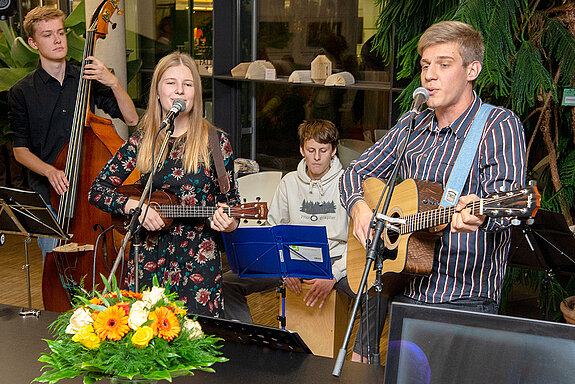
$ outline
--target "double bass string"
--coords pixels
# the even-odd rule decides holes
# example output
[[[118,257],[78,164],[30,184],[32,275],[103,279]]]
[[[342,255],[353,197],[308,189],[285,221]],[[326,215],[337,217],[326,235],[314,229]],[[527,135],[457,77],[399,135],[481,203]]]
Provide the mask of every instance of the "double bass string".
[[[91,56],[93,51],[95,35],[94,31],[96,22],[86,31],[86,39],[83,59],[81,65],[79,84],[77,92],[75,109],[66,163],[65,174],[70,184],[68,189],[60,199],[58,214],[58,221],[68,232],[70,219],[74,216],[74,211],[78,185],[78,177],[80,169],[83,134],[87,111],[90,86],[90,81],[83,79],[86,57]]]

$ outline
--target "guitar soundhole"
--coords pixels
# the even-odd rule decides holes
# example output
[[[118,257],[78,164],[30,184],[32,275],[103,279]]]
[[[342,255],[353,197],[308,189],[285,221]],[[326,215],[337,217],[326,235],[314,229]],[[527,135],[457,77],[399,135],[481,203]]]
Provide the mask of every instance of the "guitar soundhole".
[[[397,232],[389,228],[388,227],[385,231],[385,235],[386,237],[388,242],[387,246],[390,248],[394,248],[399,239],[400,234]],[[391,212],[390,217],[395,218],[401,218],[400,214],[396,211],[396,212]],[[399,229],[401,225],[394,223],[390,223],[390,224]]]

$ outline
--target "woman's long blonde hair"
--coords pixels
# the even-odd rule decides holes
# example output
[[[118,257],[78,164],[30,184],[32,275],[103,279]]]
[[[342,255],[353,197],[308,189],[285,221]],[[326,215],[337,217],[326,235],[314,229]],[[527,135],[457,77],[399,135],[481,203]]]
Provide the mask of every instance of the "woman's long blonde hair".
[[[210,124],[203,119],[203,108],[201,79],[195,61],[186,53],[175,51],[161,59],[156,66],[152,79],[147,109],[140,122],[140,127],[143,132],[140,147],[137,158],[137,167],[141,173],[149,173],[153,167],[152,158],[157,159],[167,130],[159,132],[154,151],[154,156],[152,156],[153,141],[159,129],[163,115],[158,95],[158,84],[164,73],[170,68],[181,65],[188,67],[192,73],[195,93],[194,92],[193,106],[189,116],[186,134],[178,137],[174,143],[174,147],[181,146],[183,166],[186,173],[197,172],[202,163],[209,167],[208,132]],[[162,161],[165,160],[167,154],[164,154]]]

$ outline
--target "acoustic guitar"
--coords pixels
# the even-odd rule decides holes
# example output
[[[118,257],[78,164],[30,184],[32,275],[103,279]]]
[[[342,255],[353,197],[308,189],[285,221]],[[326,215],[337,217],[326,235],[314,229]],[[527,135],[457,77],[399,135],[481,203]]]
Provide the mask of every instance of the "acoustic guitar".
[[[432,268],[435,243],[442,230],[447,226],[455,212],[455,207],[444,208],[439,206],[443,192],[440,184],[412,179],[407,179],[395,187],[387,213],[388,216],[394,219],[394,229],[385,229],[381,237],[385,246],[382,276],[384,297],[394,296],[409,280],[414,275],[428,275]],[[467,205],[473,215],[485,215],[491,217],[533,217],[540,205],[540,196],[535,186],[529,186],[522,189],[494,194]],[[347,254],[347,275],[350,287],[356,292],[360,284],[365,264],[366,250],[353,235],[353,222],[350,221]],[[370,208],[375,209],[386,182],[376,178],[368,178],[363,182],[364,198]],[[375,281],[375,270],[369,272],[368,283]]]
[[[216,206],[188,206],[182,205],[178,197],[169,191],[161,190],[157,190],[152,192],[149,206],[158,212],[165,224],[166,228],[172,224],[174,218],[204,218],[213,216],[218,207]],[[244,203],[240,205],[231,207],[223,207],[224,211],[228,216],[246,219],[266,220],[268,212],[267,202],[256,202],[254,203]],[[139,200],[144,188],[140,185],[131,184],[133,185],[122,185],[115,191],[127,197]],[[129,223],[129,218],[121,214],[112,214],[112,222],[118,231],[125,234]]]

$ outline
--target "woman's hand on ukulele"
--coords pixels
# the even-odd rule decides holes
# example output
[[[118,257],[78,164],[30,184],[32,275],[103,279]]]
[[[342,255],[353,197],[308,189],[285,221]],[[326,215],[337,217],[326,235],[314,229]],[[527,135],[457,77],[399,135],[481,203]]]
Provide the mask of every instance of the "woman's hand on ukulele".
[[[151,231],[158,231],[164,228],[165,224],[163,220],[159,214],[153,208],[149,207],[145,204],[142,204],[142,211],[139,217],[139,221],[146,230]],[[134,209],[138,206],[138,201],[133,199],[129,199],[125,206],[124,210],[127,215]]]
[[[235,230],[239,225],[237,221],[233,218],[227,215],[224,211],[222,207],[229,207],[226,205],[218,202],[219,208],[215,212],[210,221],[210,225],[212,229],[222,232],[231,232]]]

